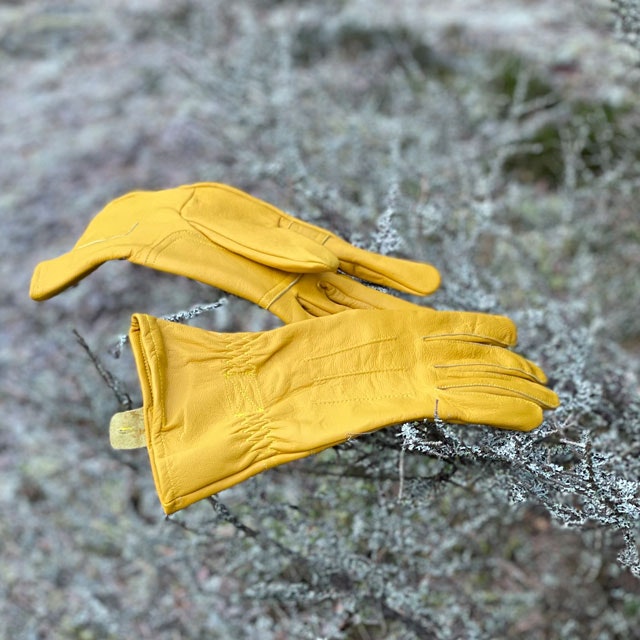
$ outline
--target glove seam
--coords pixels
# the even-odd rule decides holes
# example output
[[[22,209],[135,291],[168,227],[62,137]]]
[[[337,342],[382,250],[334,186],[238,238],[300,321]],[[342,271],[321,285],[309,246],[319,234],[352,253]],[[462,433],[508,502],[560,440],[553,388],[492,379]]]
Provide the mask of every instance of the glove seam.
[[[397,340],[397,336],[390,335],[388,336],[382,336],[379,338],[354,345],[324,354],[320,356],[313,356],[304,359],[304,362],[310,362],[316,360],[323,360],[332,356],[349,352],[358,349],[385,342],[392,342]]]
[[[332,232],[328,231],[301,219],[296,218],[285,212],[279,210],[280,215],[280,219],[278,223],[279,227],[292,231],[323,246],[333,237],[336,237]],[[312,236],[304,232],[308,230],[315,234],[315,237],[310,237]],[[303,230],[295,229],[296,226],[301,228]],[[283,220],[287,224],[282,224]]]
[[[125,233],[98,239],[85,243],[81,245],[76,245],[72,250],[78,250],[85,249],[93,245],[94,245],[114,240],[126,237],[130,235],[136,228],[139,224],[139,222],[135,222],[129,230]]]
[[[496,364],[477,362],[465,362],[455,364],[438,364],[434,365],[434,369],[466,369],[473,373],[501,374],[506,376],[513,377],[512,374],[517,372],[523,374],[525,379],[543,384],[547,382],[534,373],[518,367],[508,367]]]
[[[353,371],[331,375],[320,377],[313,377],[314,382],[322,382],[347,377],[351,377],[381,373],[398,372],[406,371],[406,367],[396,367],[392,368],[367,369],[360,371]]]
[[[155,244],[148,249],[145,257],[141,257],[145,264],[154,265],[163,252],[183,236],[187,236],[189,240],[194,241],[206,247],[210,247],[212,243],[205,238],[201,232],[194,228],[189,229],[184,229],[172,232],[161,239]]]
[[[312,401],[311,404],[318,405],[345,404],[346,403],[362,401],[369,401],[384,400],[394,398],[413,398],[415,394],[409,393],[405,393],[401,394],[397,394],[375,395],[344,399],[340,400],[320,401]]]
[[[421,337],[423,341],[428,342],[438,340],[446,339],[452,342],[458,342],[463,344],[467,344],[470,342],[477,344],[479,346],[484,346],[504,348],[512,345],[514,343],[487,335],[469,332],[462,332],[460,333],[446,333],[432,334]],[[461,339],[463,337],[472,338],[472,341]]]
[[[440,390],[471,389],[495,389],[509,392],[507,397],[519,398],[530,401],[535,404],[543,408],[551,406],[547,402],[530,394],[510,387],[485,383],[471,383],[467,384],[459,384],[455,385],[451,384],[441,384],[436,387]],[[494,398],[496,394],[482,391],[477,392]]]
[[[282,286],[282,283],[286,281],[289,278],[294,276],[286,276],[279,282],[262,296],[258,302],[259,306],[263,307],[265,310],[269,310],[271,306],[281,298],[301,280],[303,274],[298,274],[294,279],[278,292],[274,296],[267,304],[266,301],[272,293],[275,290]]]

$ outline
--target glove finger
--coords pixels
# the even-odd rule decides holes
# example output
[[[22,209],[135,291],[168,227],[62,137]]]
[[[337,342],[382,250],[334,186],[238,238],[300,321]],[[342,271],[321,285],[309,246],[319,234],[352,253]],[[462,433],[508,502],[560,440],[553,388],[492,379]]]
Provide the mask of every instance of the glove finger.
[[[182,217],[212,241],[229,250],[259,263],[285,271],[297,273],[309,273],[338,270],[338,258],[320,242],[282,226],[288,224],[286,214],[269,204],[231,187],[214,183],[192,185],[192,195],[180,210]]]
[[[468,342],[484,344],[492,344],[501,347],[514,346],[517,342],[517,327],[508,317],[504,316],[471,312],[445,311],[436,311],[428,309],[423,309],[415,313],[422,313],[424,317],[416,319],[417,325],[423,333],[423,339],[426,348],[432,340],[440,341],[446,339],[450,341],[451,348],[462,345],[462,354],[466,353],[464,343]],[[415,309],[422,309],[415,305]]]
[[[356,247],[334,235],[324,245],[337,256],[340,262],[340,269],[346,273],[362,280],[415,295],[427,295],[437,290],[440,284],[440,275],[437,269],[429,264],[385,256]]]
[[[482,424],[503,429],[523,431],[529,431],[539,426],[544,418],[543,410],[537,403],[524,399],[505,396],[498,399],[493,393],[487,393],[482,391],[462,393],[455,390],[440,390],[436,404],[437,416],[445,422]]]
[[[542,384],[547,383],[547,378],[543,370],[533,362],[516,353],[507,350],[503,348],[489,345],[481,345],[471,348],[471,344],[464,342],[459,342],[456,349],[455,342],[447,344],[447,352],[450,360],[434,366],[444,375],[449,376],[453,379],[485,374],[489,375],[500,374],[518,377]]]
[[[414,311],[422,308],[414,304],[402,299],[362,284],[345,275],[337,274],[324,274],[317,277],[317,288],[328,298],[345,309],[361,309],[366,310],[381,309],[405,309]],[[426,312],[431,311],[424,308]]]
[[[35,268],[30,285],[30,296],[33,300],[42,301],[55,296],[70,287],[76,284],[108,260],[125,259],[131,255],[131,249],[121,245],[103,244],[99,245],[76,248],[56,258],[40,262]]]
[[[334,315],[352,308],[344,305],[340,300],[333,301],[320,286],[325,274],[304,274],[299,276],[292,282],[284,282],[284,288],[276,292],[272,299],[263,306],[287,323],[295,322],[307,319]]]
[[[44,300],[54,296],[83,279],[102,264],[110,260],[130,258],[135,250],[152,242],[165,232],[166,224],[173,231],[172,220],[179,220],[175,211],[181,207],[189,197],[189,192],[181,188],[156,192],[131,192],[113,200],[94,216],[72,250],[56,258],[42,262],[35,268],[30,287],[30,296],[35,300]]]
[[[463,394],[470,393],[482,392],[502,397],[500,399],[495,398],[494,402],[501,403],[503,397],[520,398],[534,402],[544,409],[553,409],[559,406],[559,399],[555,393],[543,385],[514,376],[499,374],[488,374],[484,373],[462,379],[455,380],[450,378],[444,381],[438,381],[438,389],[445,390],[456,390]]]
[[[214,229],[191,220],[190,223],[213,242],[229,250],[255,262],[284,271],[294,273],[311,273],[337,270],[339,264],[336,256],[324,247],[286,229],[262,227],[236,220],[218,218]]]
[[[280,226],[285,227],[324,246],[339,258],[341,269],[348,274],[369,282],[415,295],[426,295],[434,292],[440,286],[440,275],[433,265],[384,256],[354,246],[330,232],[322,228],[281,212]]]
[[[346,311],[355,310],[398,309],[415,310],[421,308],[409,302],[385,293],[378,291],[360,283],[348,276],[331,273],[305,274],[291,288],[291,293],[294,297],[296,303],[291,305],[291,300],[286,291],[267,308],[289,322],[307,317],[319,317],[337,314]],[[291,317],[291,312],[295,312],[295,318]],[[287,308],[283,315],[283,307]]]
[[[366,302],[347,295],[340,291],[335,286],[319,281],[316,289],[317,295],[307,298],[302,294],[296,295],[296,299],[302,308],[308,313],[310,317],[322,317],[356,309],[369,310],[376,308]]]
[[[331,295],[331,291],[332,287],[324,282],[324,274],[311,274],[302,276],[296,285],[295,298],[298,304],[312,317],[320,317],[334,315],[355,308],[350,305],[351,300],[345,297]]]

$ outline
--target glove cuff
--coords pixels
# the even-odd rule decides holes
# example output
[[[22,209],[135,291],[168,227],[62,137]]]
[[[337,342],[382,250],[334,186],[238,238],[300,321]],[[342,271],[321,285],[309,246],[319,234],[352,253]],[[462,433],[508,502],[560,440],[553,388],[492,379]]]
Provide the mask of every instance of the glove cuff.
[[[234,485],[267,469],[314,453],[315,449],[300,451],[297,447],[285,452],[274,440],[274,432],[267,400],[263,399],[251,353],[260,334],[221,334],[193,329],[189,332],[190,340],[177,340],[173,332],[179,333],[185,328],[142,314],[132,316],[130,339],[142,388],[144,421],[148,451],[155,486],[164,511],[169,514]],[[123,432],[117,423],[115,429],[117,437]],[[194,358],[194,353],[200,354],[206,363],[199,358]],[[189,352],[182,358],[182,347]],[[132,428],[127,417],[126,428]]]

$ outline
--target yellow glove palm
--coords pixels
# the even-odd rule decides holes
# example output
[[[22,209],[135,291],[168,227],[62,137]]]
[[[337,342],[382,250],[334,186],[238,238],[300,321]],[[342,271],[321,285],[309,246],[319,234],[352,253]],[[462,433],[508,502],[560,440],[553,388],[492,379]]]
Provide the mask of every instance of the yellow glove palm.
[[[337,270],[361,279],[409,293],[423,295],[433,292],[439,285],[439,273],[430,265],[380,255],[357,248],[324,229],[296,219],[273,206],[229,186],[213,183],[202,183],[154,192],[134,192],[114,200],[96,215],[71,251],[57,258],[40,263],[33,274],[30,293],[33,299],[42,300],[53,296],[79,281],[107,260],[120,259],[198,280],[252,301],[288,322],[335,313],[348,309],[393,308],[410,308],[407,302],[365,286]]]
[[[445,421],[483,424],[520,430],[534,429],[543,420],[543,410],[557,407],[558,397],[544,386],[546,379],[539,367],[505,348],[516,343],[516,329],[508,318],[463,312],[440,312],[415,307],[410,311],[356,311],[293,324],[262,333],[221,334],[171,323],[145,315],[133,315],[130,337],[143,390],[145,435],[156,486],[163,507],[168,514],[271,467],[313,454],[355,436],[391,424],[438,416]],[[116,414],[112,426],[113,446],[126,446],[126,428],[136,431],[135,414]]]

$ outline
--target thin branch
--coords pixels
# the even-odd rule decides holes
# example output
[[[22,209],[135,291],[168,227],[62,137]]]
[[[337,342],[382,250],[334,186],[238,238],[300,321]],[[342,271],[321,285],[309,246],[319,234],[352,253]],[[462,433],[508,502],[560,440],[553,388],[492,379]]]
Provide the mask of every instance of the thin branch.
[[[106,384],[113,392],[120,406],[126,410],[133,409],[133,403],[129,394],[122,390],[120,383],[102,363],[98,356],[93,352],[85,340],[75,328],[72,331],[78,343],[89,357],[95,368]]]

